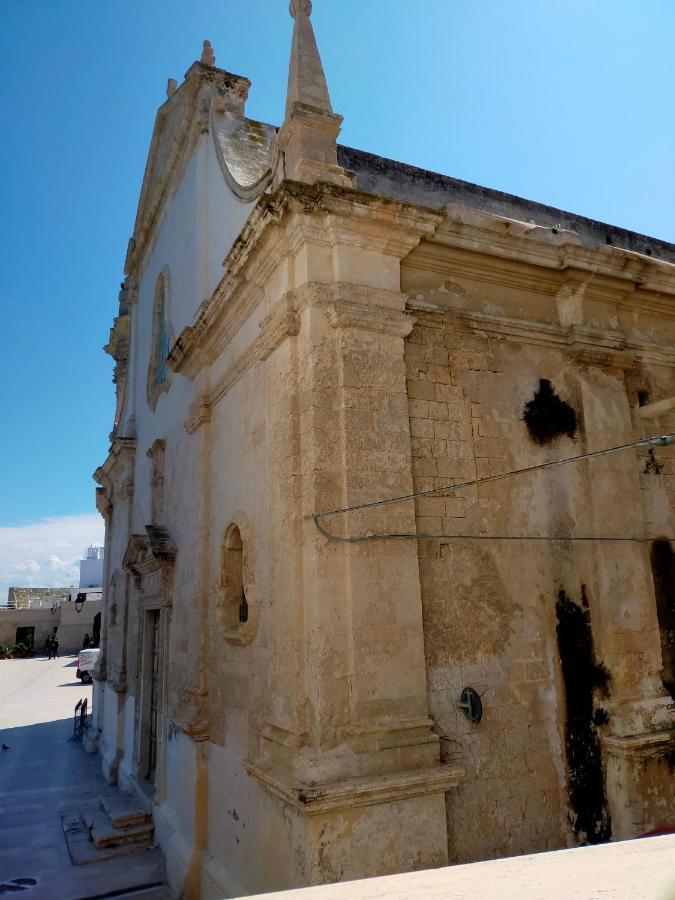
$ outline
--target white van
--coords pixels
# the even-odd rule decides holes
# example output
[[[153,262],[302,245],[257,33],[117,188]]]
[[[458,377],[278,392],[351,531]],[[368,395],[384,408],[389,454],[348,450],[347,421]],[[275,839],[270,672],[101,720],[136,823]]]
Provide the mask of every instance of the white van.
[[[93,648],[89,649],[84,649],[80,650],[77,665],[76,676],[81,679],[83,683],[90,684],[93,679],[93,670],[100,653],[100,648]]]

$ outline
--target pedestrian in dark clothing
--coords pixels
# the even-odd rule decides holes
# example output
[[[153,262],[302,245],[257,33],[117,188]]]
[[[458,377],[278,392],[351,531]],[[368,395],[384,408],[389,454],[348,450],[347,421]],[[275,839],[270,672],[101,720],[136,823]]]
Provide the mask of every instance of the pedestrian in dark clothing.
[[[52,637],[51,635],[47,637],[46,644],[46,648],[48,656],[48,659],[51,660],[52,658],[52,654],[53,650],[52,645]]]
[[[58,658],[59,656],[59,643],[58,638],[54,637],[52,641],[53,658]]]
[[[85,633],[85,635],[83,641],[83,649],[89,649],[91,645],[91,641],[90,637],[88,633]]]

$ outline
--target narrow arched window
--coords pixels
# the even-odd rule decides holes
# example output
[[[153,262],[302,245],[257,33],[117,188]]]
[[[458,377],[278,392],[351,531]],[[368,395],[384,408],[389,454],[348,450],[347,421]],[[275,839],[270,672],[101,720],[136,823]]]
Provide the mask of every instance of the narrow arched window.
[[[169,318],[169,299],[168,294],[169,284],[166,272],[162,272],[157,280],[153,302],[150,359],[148,373],[148,402],[153,409],[160,393],[168,388],[171,375],[167,360],[172,342]]]
[[[166,320],[166,299],[164,278],[160,276],[155,303],[153,329],[153,354],[152,387],[157,388],[166,382],[168,375],[167,359],[169,351],[169,344]]]
[[[237,644],[246,644],[251,642],[256,634],[259,611],[259,599],[254,580],[254,570],[252,555],[251,530],[243,518],[240,522],[234,522],[226,529],[221,552],[221,578],[218,603],[224,636],[229,642]]]

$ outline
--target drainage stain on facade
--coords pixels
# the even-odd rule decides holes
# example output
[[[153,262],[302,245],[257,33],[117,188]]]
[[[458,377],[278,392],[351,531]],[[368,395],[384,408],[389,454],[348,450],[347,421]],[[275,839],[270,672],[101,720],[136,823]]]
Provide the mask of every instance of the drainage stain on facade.
[[[661,679],[664,686],[675,700],[675,554],[669,539],[660,538],[653,541],[651,546],[650,559],[656,599],[657,613],[661,641],[662,663]]]
[[[607,808],[604,770],[598,729],[604,717],[593,707],[596,695],[607,694],[609,675],[604,667],[596,662],[586,590],[582,584],[581,605],[570,599],[564,590],[559,591],[556,607],[558,647],[566,698],[565,743],[568,773],[568,790],[573,829],[580,843],[596,844],[609,840],[611,836],[611,825]]]
[[[572,406],[557,395],[548,379],[540,379],[539,389],[529,401],[525,404],[523,418],[532,439],[539,445],[545,445],[564,435],[574,439],[577,428],[577,415]]]

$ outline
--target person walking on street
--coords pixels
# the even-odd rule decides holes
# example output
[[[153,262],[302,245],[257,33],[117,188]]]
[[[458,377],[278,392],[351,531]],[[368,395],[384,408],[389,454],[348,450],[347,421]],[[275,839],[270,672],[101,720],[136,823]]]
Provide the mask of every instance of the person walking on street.
[[[59,656],[59,642],[57,637],[55,636],[52,640],[53,659],[54,658],[58,658]]]
[[[48,656],[48,659],[51,660],[52,658],[53,645],[52,644],[52,637],[50,634],[47,638],[46,643],[46,648]]]

